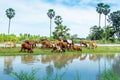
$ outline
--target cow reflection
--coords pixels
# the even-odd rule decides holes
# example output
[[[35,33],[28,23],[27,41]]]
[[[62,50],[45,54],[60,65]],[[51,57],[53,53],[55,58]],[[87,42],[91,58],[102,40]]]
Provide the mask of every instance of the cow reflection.
[[[94,54],[89,54],[89,60],[93,60],[93,61],[97,60],[97,56]]]
[[[4,60],[4,73],[9,74],[11,73],[13,69],[12,64],[12,63],[15,58],[16,57],[10,56],[9,57],[5,57]]]
[[[66,54],[54,54],[50,55],[43,55],[41,58],[41,62],[44,63],[50,63],[52,60],[54,64],[54,68],[55,67],[58,69],[60,69],[64,67],[70,63],[75,59],[78,59],[79,58],[81,54],[68,54],[70,55]]]
[[[87,56],[87,54],[83,54],[80,56],[80,60],[85,60]]]
[[[41,60],[38,58],[38,57],[31,54],[28,55],[22,56],[21,57],[21,62],[27,64],[38,62]]]

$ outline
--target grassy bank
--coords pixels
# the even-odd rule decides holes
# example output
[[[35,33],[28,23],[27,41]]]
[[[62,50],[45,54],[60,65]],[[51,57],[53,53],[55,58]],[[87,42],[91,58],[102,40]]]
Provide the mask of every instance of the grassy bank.
[[[108,46],[110,47],[106,46],[107,47],[103,46],[105,47],[98,47],[95,49],[89,49],[84,47],[82,48],[82,52],[74,50],[70,50],[65,52],[66,53],[62,52],[51,52],[52,49],[48,49],[44,48],[40,49],[41,48],[35,48],[33,49],[34,53],[22,52],[18,52],[20,51],[20,47],[12,48],[2,48],[1,46],[0,51],[0,56],[7,55],[19,55],[32,54],[38,55],[39,54],[55,54],[53,53],[58,54],[63,53],[61,54],[65,53],[63,54],[69,54],[82,53],[97,53],[95,54],[102,53],[107,53],[105,54],[110,53],[120,53],[120,46]]]

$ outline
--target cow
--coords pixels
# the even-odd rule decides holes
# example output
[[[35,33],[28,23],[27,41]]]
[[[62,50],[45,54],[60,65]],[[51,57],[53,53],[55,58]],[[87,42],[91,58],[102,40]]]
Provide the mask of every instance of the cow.
[[[97,46],[96,42],[91,41],[89,42],[89,46],[90,50],[92,47],[93,49],[97,48]]]
[[[53,47],[51,52],[56,51],[61,52],[65,52],[65,48],[63,48],[57,44],[53,44]]]
[[[21,53],[24,49],[24,51],[27,50],[29,51],[27,52],[33,53],[33,50],[31,45],[27,43],[23,42],[21,45],[21,50],[20,51]]]
[[[80,42],[80,46],[82,46],[82,45],[86,47],[87,47],[87,42],[85,40],[81,40]]]
[[[32,41],[28,40],[26,40],[23,42],[30,44],[32,47],[33,49],[36,45],[37,43],[38,45],[39,41],[30,40]]]
[[[43,40],[42,43],[41,41],[42,47],[52,48],[53,46],[52,42],[51,42],[47,40]]]
[[[5,41],[4,44],[4,48],[11,47],[9,48],[16,47],[16,43],[15,43],[11,41]]]
[[[72,50],[82,51],[82,49],[77,45],[71,45],[70,48]]]

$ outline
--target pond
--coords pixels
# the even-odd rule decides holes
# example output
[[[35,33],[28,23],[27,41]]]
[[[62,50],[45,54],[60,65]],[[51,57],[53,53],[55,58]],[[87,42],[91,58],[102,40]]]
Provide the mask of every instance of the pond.
[[[119,76],[120,74],[120,55],[118,54],[83,54],[52,54],[50,55],[33,55],[15,56],[0,56],[0,80],[15,80],[15,76],[14,76],[10,73],[15,72],[17,72],[24,71],[29,73],[32,69],[38,69],[37,74],[36,72],[36,77],[42,80],[43,79],[48,75],[52,77],[53,77],[57,75],[62,76],[64,79],[69,80],[76,80],[76,79],[79,75],[80,79],[81,80],[100,80],[100,75],[103,71],[112,68]]]

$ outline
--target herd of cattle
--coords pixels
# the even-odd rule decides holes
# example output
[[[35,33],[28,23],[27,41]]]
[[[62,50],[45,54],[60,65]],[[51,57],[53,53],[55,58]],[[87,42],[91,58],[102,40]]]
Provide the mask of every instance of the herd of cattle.
[[[61,52],[65,52],[67,50],[73,50],[82,51],[82,46],[83,46],[87,47],[91,49],[92,48],[96,48],[97,46],[96,42],[91,41],[87,43],[85,40],[81,40],[79,44],[80,45],[73,44],[75,43],[71,40],[56,40],[53,42],[47,40],[39,41],[30,40],[26,40],[22,42],[21,47],[21,48],[20,52],[25,51],[27,50],[28,52],[33,53],[33,49],[37,44],[41,44],[41,48],[51,48],[52,50],[51,49],[52,52],[56,51]],[[11,47],[16,47],[16,44],[14,42],[10,41],[5,41],[7,42],[4,42],[5,47],[7,47],[9,45]]]

